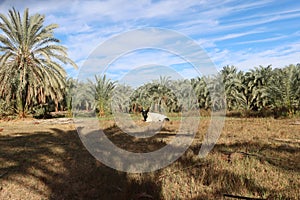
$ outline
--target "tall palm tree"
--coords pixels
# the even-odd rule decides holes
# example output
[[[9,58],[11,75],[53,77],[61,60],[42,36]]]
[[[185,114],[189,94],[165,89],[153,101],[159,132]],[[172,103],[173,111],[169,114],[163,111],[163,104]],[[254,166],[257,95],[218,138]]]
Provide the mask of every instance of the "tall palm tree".
[[[158,80],[154,80],[154,81],[150,83],[146,83],[143,85],[139,87],[132,93],[131,100],[133,106],[132,110],[137,109],[135,108],[141,107],[145,108],[147,107],[151,108],[151,111],[160,112],[170,112],[175,109],[177,103],[177,99],[174,93],[171,89],[171,81],[165,82],[161,82],[162,79]],[[165,83],[169,85],[170,86],[160,84]]]
[[[112,97],[112,107],[113,107],[115,111],[119,112],[128,113],[130,108],[130,97],[133,92],[133,90],[131,86],[123,84],[117,84],[114,90]]]
[[[181,111],[190,111],[197,107],[198,107],[197,101],[198,101],[197,95],[195,93],[193,89],[192,81],[188,79],[179,79],[171,82],[171,87],[172,91],[175,95],[175,101],[173,105],[172,110]]]
[[[145,108],[151,106],[151,100],[152,102],[151,96],[149,92],[149,88],[151,88],[151,83],[148,83],[141,86],[134,90],[131,96],[130,97],[131,104],[131,108],[130,108],[133,113],[136,113],[140,111],[141,107]]]
[[[159,79],[155,80],[153,80],[153,83],[157,83],[164,87],[166,87],[170,86],[171,80],[171,76],[160,76]]]
[[[0,95],[16,99],[17,105],[16,105],[19,116],[24,117],[27,110],[35,104],[45,103],[48,97],[53,100],[58,108],[58,103],[63,99],[63,92],[65,87],[66,73],[61,64],[70,64],[76,68],[76,64],[67,56],[67,49],[59,44],[60,41],[54,37],[53,30],[59,26],[53,23],[44,27],[45,16],[38,14],[29,16],[28,8],[25,10],[22,19],[20,13],[14,9],[9,10],[8,17],[0,13],[0,30],[4,33],[0,33]]]
[[[270,85],[270,82],[272,74],[272,70],[271,65],[270,65],[266,67],[260,66],[259,68],[251,69],[249,72],[245,73],[245,78],[244,83],[247,87],[247,100],[248,104],[251,109],[251,110],[258,111],[267,106],[270,104],[270,100],[268,97],[267,89]]]
[[[295,94],[295,98],[297,102],[295,105],[297,110],[299,111],[300,109],[300,64],[298,64],[295,66],[295,70],[293,76],[293,91]]]
[[[72,105],[71,106],[73,112],[73,110],[77,112],[76,115],[79,114],[80,111],[89,111],[95,108],[95,87],[94,83],[89,82],[85,82],[81,81],[82,82],[76,81],[75,84],[75,88],[72,89],[70,95],[72,99],[71,101]]]
[[[73,97],[78,90],[78,84],[79,86],[78,80],[74,79],[70,77],[66,81],[66,85],[64,97],[64,105],[67,109],[69,115],[71,116],[72,112]]]
[[[243,75],[241,71],[238,72],[236,67],[232,66],[225,66],[221,71],[222,76],[225,89],[227,108],[230,110],[240,109],[240,105],[244,102],[244,96],[242,92],[241,92],[244,86],[242,82],[241,76]]]
[[[226,104],[225,89],[223,81],[223,77],[221,73],[218,73],[214,75],[208,77],[207,86],[208,92],[209,90],[210,102],[210,109],[213,111],[221,111],[225,109],[227,105]]]
[[[99,116],[104,116],[109,109],[110,108],[109,104],[112,96],[113,94],[113,90],[115,89],[116,85],[116,81],[112,81],[111,79],[107,79],[106,76],[107,75],[103,75],[98,76],[95,76],[95,84],[91,81],[89,81],[91,85],[95,85],[92,88],[93,95],[95,99],[96,107],[99,111]]]
[[[197,96],[199,107],[202,109],[209,109],[211,103],[210,100],[211,100],[210,97],[208,89],[207,84],[210,78],[202,76],[204,77],[198,77],[191,79],[191,83],[195,92],[195,93]]]
[[[268,87],[268,95],[270,99],[272,102],[272,107],[279,112],[284,112],[284,109],[286,113],[280,113],[283,114],[292,114],[298,109],[300,104],[299,102],[300,98],[299,99],[300,89],[299,90],[300,82],[300,66],[290,65],[286,67],[281,69],[274,69],[272,76],[270,87]]]
[[[165,111],[167,109],[168,111],[172,109],[172,105],[170,104],[174,103],[175,98],[171,90],[170,91],[171,81],[171,76],[160,76],[158,80],[153,80],[153,82],[148,90],[152,97],[152,106],[154,111],[159,112]]]

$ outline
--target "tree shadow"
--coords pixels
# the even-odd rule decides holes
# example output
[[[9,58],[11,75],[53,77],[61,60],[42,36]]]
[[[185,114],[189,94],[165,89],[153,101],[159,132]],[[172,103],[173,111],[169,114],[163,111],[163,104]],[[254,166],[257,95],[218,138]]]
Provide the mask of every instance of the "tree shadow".
[[[149,179],[142,182],[137,182],[128,178],[128,174],[107,167],[96,160],[84,147],[75,130],[67,131],[52,127],[51,131],[27,133],[19,133],[12,135],[0,136],[0,190],[4,198],[13,198],[17,195],[17,198],[27,198],[24,196],[18,196],[15,192],[14,187],[24,187],[33,194],[39,196],[39,199],[138,199],[143,199],[152,197],[156,199],[160,199],[160,186],[153,182]]]

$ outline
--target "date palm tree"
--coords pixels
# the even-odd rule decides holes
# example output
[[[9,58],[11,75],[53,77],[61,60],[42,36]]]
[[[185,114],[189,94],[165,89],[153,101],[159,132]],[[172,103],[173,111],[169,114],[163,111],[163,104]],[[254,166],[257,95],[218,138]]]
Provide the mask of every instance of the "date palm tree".
[[[145,83],[145,84],[137,88],[132,94],[131,98],[132,110],[137,110],[136,108],[140,107],[147,108],[147,107],[151,108],[151,111],[156,112],[169,112],[173,111],[176,107],[177,103],[177,99],[174,93],[171,88],[172,88],[172,81],[167,77],[160,77],[160,79],[158,80],[153,80],[153,82],[149,83]]]
[[[241,108],[241,104],[243,104],[245,99],[245,95],[241,92],[243,91],[244,87],[242,80],[243,73],[240,71],[238,71],[236,67],[232,66],[225,66],[221,71],[222,76],[225,89],[225,91],[227,106],[228,110],[237,110]]]
[[[80,111],[90,111],[96,107],[95,102],[95,84],[91,82],[77,81],[76,82],[75,87],[71,95],[72,100],[71,104],[72,102],[71,108],[72,106],[72,110],[76,111],[76,115],[79,114]]]
[[[130,97],[133,92],[133,90],[131,86],[123,84],[117,84],[113,92],[112,99],[112,107],[114,110],[115,111],[119,112],[128,113],[130,108]]]
[[[195,92],[195,93],[197,96],[199,107],[202,109],[209,109],[211,104],[211,100],[208,89],[207,85],[209,80],[209,78],[207,77],[198,77],[191,79],[191,83]]]
[[[7,98],[6,100],[16,99],[16,109],[20,117],[24,117],[29,108],[36,104],[46,103],[49,98],[55,102],[57,109],[59,103],[62,99],[65,86],[66,77],[66,73],[61,64],[70,64],[76,68],[76,64],[67,56],[67,49],[58,43],[61,42],[54,37],[54,30],[59,25],[51,24],[44,27],[45,16],[39,14],[29,15],[28,8],[24,12],[23,17],[20,16],[20,13],[13,8],[8,13],[8,17],[0,13],[0,29],[2,32],[0,35],[0,95]]]
[[[78,80],[74,79],[70,77],[66,81],[66,85],[64,97],[64,105],[66,109],[67,107],[68,115],[70,116],[72,115],[72,111],[73,97],[78,90],[78,84],[79,86]]]
[[[271,101],[272,101],[272,105],[273,109],[277,110],[277,112],[283,112],[280,114],[287,114],[292,115],[299,107],[299,100],[300,88],[299,90],[300,82],[300,67],[298,64],[297,66],[293,65],[290,65],[286,67],[281,69],[274,69],[272,76],[270,87],[268,89],[268,95]]]
[[[105,114],[109,111],[110,111],[110,106],[109,104],[113,95],[113,90],[115,89],[116,85],[116,81],[112,81],[111,79],[107,79],[106,75],[98,75],[100,76],[95,76],[95,83],[90,80],[89,81],[89,82],[92,86],[91,90],[93,95],[95,99],[95,107],[98,109],[100,118],[101,117],[106,115]]]
[[[247,89],[247,101],[250,108],[255,111],[258,111],[262,109],[270,104],[270,100],[268,96],[267,89],[270,85],[270,82],[272,74],[272,70],[271,65],[270,65],[266,67],[260,66],[259,68],[251,69],[249,72],[245,73],[245,80],[244,84],[246,85]]]
[[[171,87],[172,91],[175,95],[175,102],[173,107],[172,110],[179,111],[190,111],[194,109],[199,107],[198,104],[198,97],[195,91],[194,90],[192,83],[192,80],[186,79],[180,79],[172,81]]]

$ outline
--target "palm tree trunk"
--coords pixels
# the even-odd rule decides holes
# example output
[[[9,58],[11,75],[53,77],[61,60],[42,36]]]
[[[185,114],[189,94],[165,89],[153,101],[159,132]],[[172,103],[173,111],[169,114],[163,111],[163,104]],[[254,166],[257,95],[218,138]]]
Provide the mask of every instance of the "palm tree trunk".
[[[59,105],[58,100],[55,100],[55,112],[58,112],[58,109]]]
[[[21,89],[19,92],[18,90],[17,99],[17,106],[18,114],[20,118],[24,118],[25,116],[25,111],[24,106],[25,108],[23,101],[23,97],[22,97],[23,95]]]
[[[18,114],[20,118],[24,118],[25,116],[25,106],[24,89],[24,68],[23,71],[23,75],[21,71],[20,76],[20,82],[17,94],[17,106]]]
[[[101,117],[105,116],[104,103],[103,101],[105,101],[101,98],[100,97],[99,104],[99,116]]]

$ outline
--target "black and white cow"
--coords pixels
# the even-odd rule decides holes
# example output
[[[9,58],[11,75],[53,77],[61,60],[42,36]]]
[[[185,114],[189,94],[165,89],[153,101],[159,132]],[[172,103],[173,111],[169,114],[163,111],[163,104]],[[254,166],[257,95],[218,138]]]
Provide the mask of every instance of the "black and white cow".
[[[165,121],[169,121],[169,118],[166,116],[159,113],[157,113],[149,112],[149,107],[148,109],[144,110],[146,109],[142,109],[141,112],[145,122],[156,122]]]

